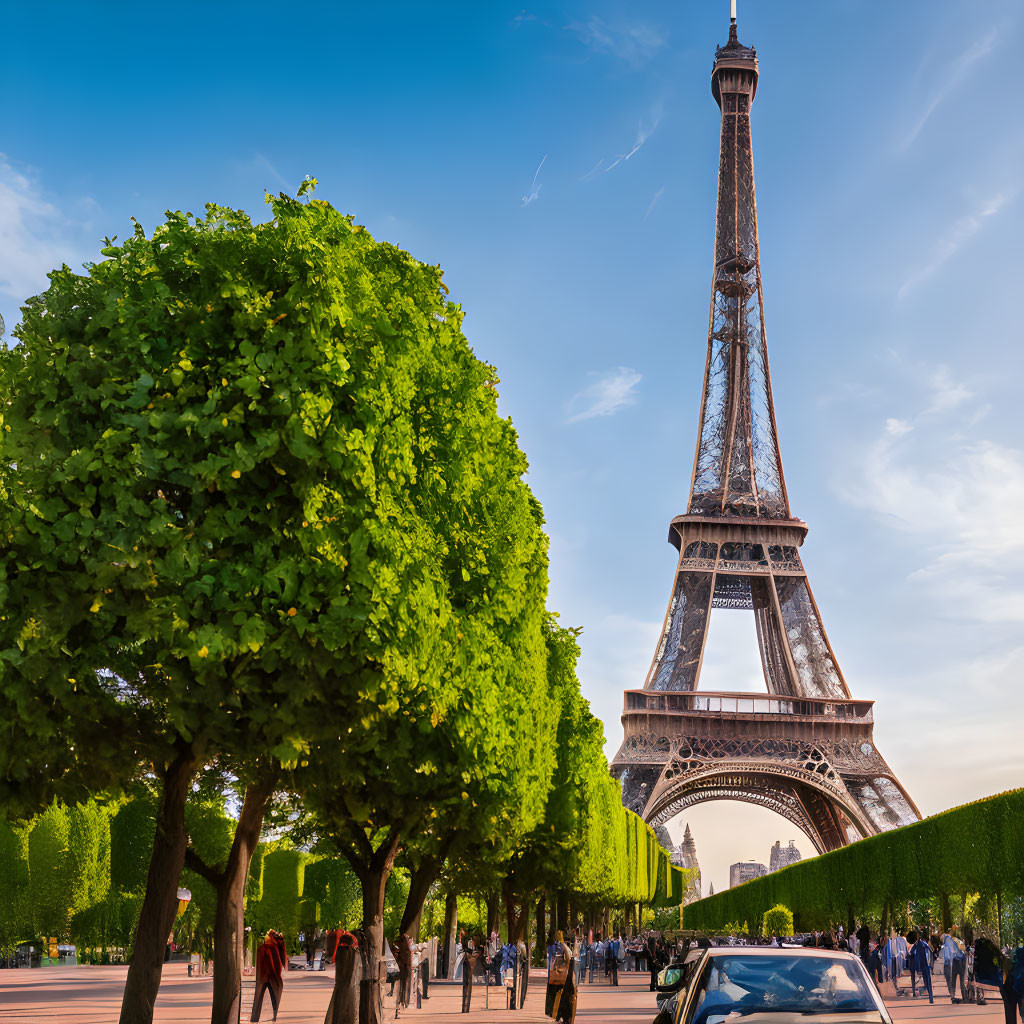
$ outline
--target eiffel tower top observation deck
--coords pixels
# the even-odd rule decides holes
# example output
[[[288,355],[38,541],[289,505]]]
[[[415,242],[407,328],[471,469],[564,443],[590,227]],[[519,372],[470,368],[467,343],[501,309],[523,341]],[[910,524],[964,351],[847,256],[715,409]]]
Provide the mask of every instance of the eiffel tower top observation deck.
[[[721,139],[712,292],[700,422],[687,512],[672,520],[668,539],[680,551],[673,589],[659,644],[642,690],[625,692],[624,741],[611,767],[623,784],[623,801],[654,825],[703,800],[736,799],[754,802],[783,814],[806,832],[819,850],[832,849],[856,838],[918,820],[919,814],[873,743],[873,702],[852,698],[824,630],[799,553],[808,527],[791,515],[779,447],[766,344],[750,121],[759,75],[757,51],[739,43],[734,0],[728,42],[716,50],[710,89],[721,110]],[[711,608],[752,610],[768,693],[697,693]]]

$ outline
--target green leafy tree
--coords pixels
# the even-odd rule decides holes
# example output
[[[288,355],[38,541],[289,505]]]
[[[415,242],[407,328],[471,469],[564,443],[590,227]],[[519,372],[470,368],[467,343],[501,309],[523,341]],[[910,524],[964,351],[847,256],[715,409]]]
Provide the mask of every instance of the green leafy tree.
[[[258,904],[252,908],[251,915],[256,931],[261,934],[270,929],[278,930],[284,935],[289,948],[294,949],[298,932],[302,924],[301,904],[305,891],[305,872],[310,855],[301,851],[279,846],[265,855],[263,863],[263,895]]]
[[[55,270],[48,292],[26,305],[16,347],[3,353],[0,380],[3,415],[0,525],[10,541],[0,556],[0,598],[9,612],[0,622],[0,712],[17,725],[15,742],[0,751],[4,799],[27,804],[143,773],[158,782],[155,839],[121,1021],[150,1021],[188,839],[184,808],[195,773],[212,758],[228,758],[245,793],[228,861],[207,867],[224,904],[215,955],[231,955],[215,972],[214,1020],[233,1019],[237,1005],[246,871],[281,765],[299,765],[318,736],[336,737],[351,721],[376,744],[374,725],[414,700],[417,731],[449,716],[456,697],[432,693],[425,681],[439,664],[474,671],[491,656],[469,626],[461,639],[452,601],[493,600],[495,617],[518,615],[538,560],[518,552],[505,597],[484,576],[511,562],[479,544],[477,494],[495,480],[490,439],[514,436],[494,412],[493,371],[474,360],[460,331],[461,312],[443,297],[439,271],[373,239],[327,204],[279,197],[266,224],[254,225],[241,213],[210,206],[204,219],[174,213],[148,237],[141,228],[82,275]],[[515,550],[524,524],[512,518],[500,543]],[[481,399],[496,427],[474,442],[471,431],[482,424]],[[515,475],[526,468],[516,449]]]
[[[19,943],[31,937],[33,931],[29,899],[30,885],[28,850],[28,829],[23,825],[16,824],[0,818],[0,956],[10,956]]]
[[[93,800],[85,804],[68,806],[55,802],[33,821],[28,837],[29,871],[29,891],[32,913],[37,933],[68,940],[72,915],[104,898],[109,887],[109,820],[105,812]]]
[[[347,861],[337,856],[326,856],[307,863],[304,881],[304,894],[306,898],[314,900],[320,908],[320,923],[327,927],[356,927],[360,918],[360,884]]]
[[[762,936],[776,936],[781,937],[794,935],[793,914],[789,909],[781,904],[777,904],[765,912],[762,919],[761,932]]]
[[[150,794],[140,790],[118,807],[110,821],[111,842],[110,853],[110,866],[111,886],[114,890],[126,893],[141,893],[145,891],[148,865],[153,845],[156,813],[156,803]]]

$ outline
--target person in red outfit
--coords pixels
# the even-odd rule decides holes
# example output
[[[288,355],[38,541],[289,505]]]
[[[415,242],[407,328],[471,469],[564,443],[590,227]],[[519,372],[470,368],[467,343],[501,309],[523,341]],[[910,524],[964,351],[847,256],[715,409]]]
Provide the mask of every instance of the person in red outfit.
[[[254,1001],[250,1021],[257,1022],[260,1018],[264,993],[269,992],[273,1013],[273,1020],[276,1021],[283,990],[283,976],[287,961],[286,949],[283,934],[270,929],[257,950]]]

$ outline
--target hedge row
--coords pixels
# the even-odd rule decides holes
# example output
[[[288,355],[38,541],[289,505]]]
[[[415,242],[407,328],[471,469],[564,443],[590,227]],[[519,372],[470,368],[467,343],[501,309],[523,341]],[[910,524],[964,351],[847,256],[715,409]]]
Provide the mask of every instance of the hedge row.
[[[764,913],[779,903],[794,910],[803,929],[847,922],[848,918],[878,917],[883,907],[937,896],[970,893],[1013,895],[1024,894],[1024,789],[1016,789],[940,813],[915,824],[869,838],[743,884],[687,906],[683,914],[687,928],[718,930],[731,921],[761,921]]]

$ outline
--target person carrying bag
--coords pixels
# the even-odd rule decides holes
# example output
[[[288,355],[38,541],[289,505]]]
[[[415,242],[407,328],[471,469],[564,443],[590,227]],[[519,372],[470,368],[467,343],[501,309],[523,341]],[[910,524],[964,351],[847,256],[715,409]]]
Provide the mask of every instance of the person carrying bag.
[[[554,1020],[561,1021],[565,1024],[573,1024],[576,1008],[577,992],[572,952],[565,943],[561,932],[557,932],[554,944],[558,949],[553,957],[548,973],[545,1003],[545,1014]]]

